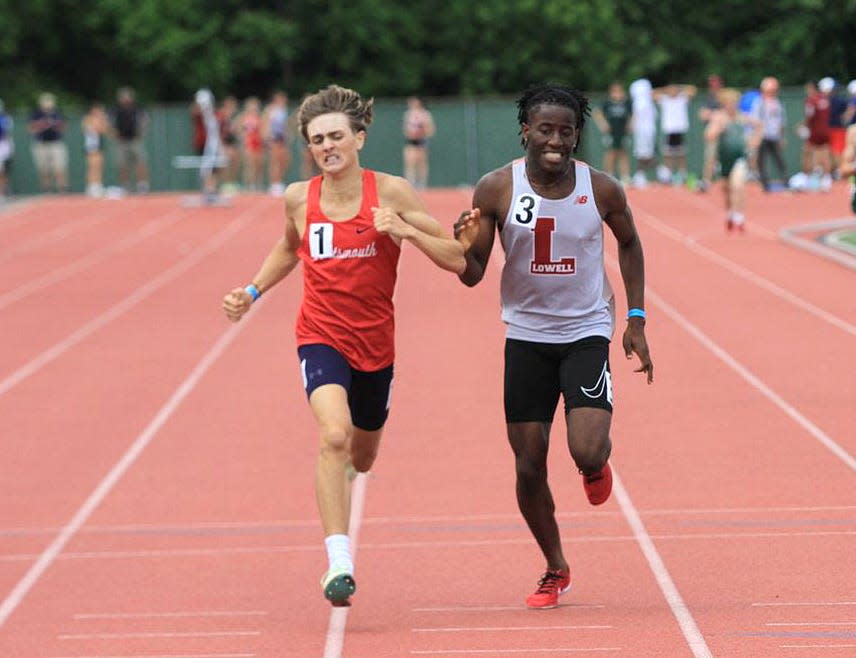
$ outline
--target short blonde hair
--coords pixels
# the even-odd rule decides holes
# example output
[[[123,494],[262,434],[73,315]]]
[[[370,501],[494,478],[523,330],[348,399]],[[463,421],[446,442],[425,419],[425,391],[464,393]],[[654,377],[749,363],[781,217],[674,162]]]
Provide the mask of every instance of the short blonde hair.
[[[331,113],[342,113],[346,115],[354,132],[366,131],[373,119],[373,98],[365,100],[354,90],[332,84],[327,87],[306,97],[302,102],[297,113],[300,130],[305,140],[309,141],[307,129],[309,123],[319,116]]]
[[[726,88],[719,91],[717,97],[721,104],[724,105],[729,102],[736,104],[738,104],[741,96],[740,92],[736,89],[732,88]]]

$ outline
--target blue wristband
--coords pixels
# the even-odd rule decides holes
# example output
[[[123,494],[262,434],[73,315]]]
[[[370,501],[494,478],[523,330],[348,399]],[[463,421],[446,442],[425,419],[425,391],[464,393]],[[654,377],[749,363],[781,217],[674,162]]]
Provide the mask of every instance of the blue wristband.
[[[261,295],[261,294],[257,287],[253,283],[246,286],[244,290],[252,297],[252,301],[255,302]]]
[[[636,317],[644,319],[646,318],[646,313],[643,309],[637,308],[630,308],[627,314],[627,318],[628,320],[633,317]]]

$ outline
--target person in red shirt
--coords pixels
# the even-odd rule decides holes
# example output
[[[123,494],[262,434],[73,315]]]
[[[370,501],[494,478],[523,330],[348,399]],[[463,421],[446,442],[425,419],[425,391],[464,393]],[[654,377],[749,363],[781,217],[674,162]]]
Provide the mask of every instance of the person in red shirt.
[[[316,474],[316,491],[330,567],[322,579],[323,594],[334,606],[348,605],[356,588],[348,536],[350,471],[367,472],[375,460],[388,411],[394,359],[394,320],[393,295],[401,242],[407,240],[443,269],[460,274],[466,268],[465,253],[478,232],[478,222],[470,221],[455,240],[427,212],[411,184],[402,178],[362,168],[358,157],[372,119],[373,99],[364,100],[356,91],[332,85],[306,98],[298,111],[298,124],[321,174],[309,180],[292,183],[285,190],[286,217],[284,235],[277,242],[248,286],[235,288],[224,297],[223,307],[230,320],[238,322],[256,300],[303,262],[304,297],[297,319],[296,335],[303,382],[321,434]]]
[[[808,131],[805,145],[807,165],[809,169],[808,173],[815,173],[821,176],[820,184],[822,189],[828,190],[831,186],[831,173],[832,165],[830,149],[830,93],[834,90],[835,82],[829,77],[821,79],[818,83],[816,92],[808,96],[804,105],[804,124]]]

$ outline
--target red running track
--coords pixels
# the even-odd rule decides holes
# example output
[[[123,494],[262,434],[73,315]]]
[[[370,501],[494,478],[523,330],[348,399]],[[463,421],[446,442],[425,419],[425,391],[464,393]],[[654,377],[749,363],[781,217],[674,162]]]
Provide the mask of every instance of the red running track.
[[[630,193],[648,265],[648,329],[657,376],[650,388],[614,350],[616,492],[603,508],[589,508],[557,428],[551,458],[551,479],[575,586],[555,611],[527,611],[522,604],[544,567],[515,506],[511,454],[505,442],[501,408],[502,326],[498,317],[498,259],[481,286],[468,290],[410,248],[403,254],[398,295],[398,348],[393,409],[376,470],[366,481],[357,549],[359,591],[352,609],[332,615],[317,586],[325,562],[312,489],[315,433],[298,374],[291,328],[300,293],[299,276],[285,282],[237,326],[228,325],[218,308],[223,292],[248,278],[281,230],[281,201],[258,196],[240,197],[231,209],[182,209],[176,196],[101,202],[75,198],[43,200],[0,218],[0,415],[3,421],[0,481],[0,656],[12,658],[154,657],[235,658],[438,656],[851,656],[856,654],[856,436],[852,424],[856,389],[856,305],[854,272],[778,242],[775,232],[787,225],[845,215],[843,186],[828,195],[764,196],[750,189],[748,234],[725,235],[719,197],[663,188]],[[448,226],[470,199],[462,191],[430,191],[426,203]]]

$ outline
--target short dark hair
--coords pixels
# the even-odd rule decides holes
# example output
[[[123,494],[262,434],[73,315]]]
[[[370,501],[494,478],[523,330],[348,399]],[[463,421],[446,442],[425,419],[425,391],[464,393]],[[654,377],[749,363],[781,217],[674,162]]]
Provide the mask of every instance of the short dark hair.
[[[543,104],[549,104],[563,106],[573,110],[576,117],[578,134],[582,132],[586,116],[590,115],[590,103],[587,97],[577,90],[570,87],[553,84],[542,84],[529,87],[517,100],[518,114],[518,121],[521,126],[529,121],[529,114],[534,108]]]

